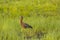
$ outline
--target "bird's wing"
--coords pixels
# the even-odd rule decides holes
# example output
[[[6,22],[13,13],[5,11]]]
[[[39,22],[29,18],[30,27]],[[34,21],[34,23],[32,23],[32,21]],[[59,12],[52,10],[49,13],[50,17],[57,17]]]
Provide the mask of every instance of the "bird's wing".
[[[31,25],[24,23],[26,27]]]
[[[24,23],[25,25],[25,27],[30,28],[31,28],[33,27],[28,24]]]

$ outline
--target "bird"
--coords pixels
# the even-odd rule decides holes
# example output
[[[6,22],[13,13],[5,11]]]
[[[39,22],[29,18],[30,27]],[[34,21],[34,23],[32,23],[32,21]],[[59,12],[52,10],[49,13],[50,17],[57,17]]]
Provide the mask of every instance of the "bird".
[[[28,24],[23,22],[23,16],[20,16],[20,23],[23,28],[31,28],[32,30],[32,26]]]

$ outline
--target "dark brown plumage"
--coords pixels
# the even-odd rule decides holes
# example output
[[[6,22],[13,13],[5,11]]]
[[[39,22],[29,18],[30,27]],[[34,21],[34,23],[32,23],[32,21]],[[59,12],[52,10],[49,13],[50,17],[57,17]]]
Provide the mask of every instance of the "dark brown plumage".
[[[25,28],[31,28],[33,27],[28,24],[23,22],[23,16],[21,16],[20,22],[22,27]]]

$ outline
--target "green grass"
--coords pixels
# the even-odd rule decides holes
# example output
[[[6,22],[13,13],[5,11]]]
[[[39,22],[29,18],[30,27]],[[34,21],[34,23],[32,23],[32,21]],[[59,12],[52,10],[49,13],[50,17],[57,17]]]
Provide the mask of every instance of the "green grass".
[[[1,26],[0,27],[1,28],[0,31],[0,40],[4,40],[2,39],[7,40],[24,40],[24,37],[26,37],[26,38],[31,36],[31,40],[38,40],[37,35],[36,37],[37,33],[39,33],[41,30],[43,33],[47,33],[45,34],[44,35],[42,38],[39,39],[44,40],[58,40],[59,39],[60,40],[60,31],[59,33],[60,29],[60,24],[59,26],[60,21],[60,17],[59,16],[55,16],[49,17],[51,16],[45,17],[41,15],[42,16],[36,16],[28,17],[24,17],[24,20],[22,20],[26,23],[30,24],[33,28],[34,29],[23,29],[20,24],[19,22],[20,18],[18,17],[14,19],[12,18],[5,18],[4,21],[2,17],[0,23]]]
[[[41,0],[33,0],[35,1],[29,0],[24,1],[26,0],[11,0],[13,1],[9,0],[5,0],[7,1],[1,0],[0,3],[0,40],[30,40],[28,39],[33,40],[60,40],[60,10],[59,12],[60,8],[60,1],[58,0],[51,0],[53,1],[49,0],[45,0],[47,1]],[[20,16],[23,15],[24,17],[23,23],[24,22],[29,24],[34,28],[32,29],[23,29],[20,24]]]

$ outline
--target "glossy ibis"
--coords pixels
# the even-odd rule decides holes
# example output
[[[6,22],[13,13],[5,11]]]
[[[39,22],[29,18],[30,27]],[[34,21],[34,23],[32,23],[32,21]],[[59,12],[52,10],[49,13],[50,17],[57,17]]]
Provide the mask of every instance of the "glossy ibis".
[[[21,16],[20,21],[21,26],[24,28],[31,28],[32,30],[32,26],[31,26],[28,24],[23,22],[23,16]]]

